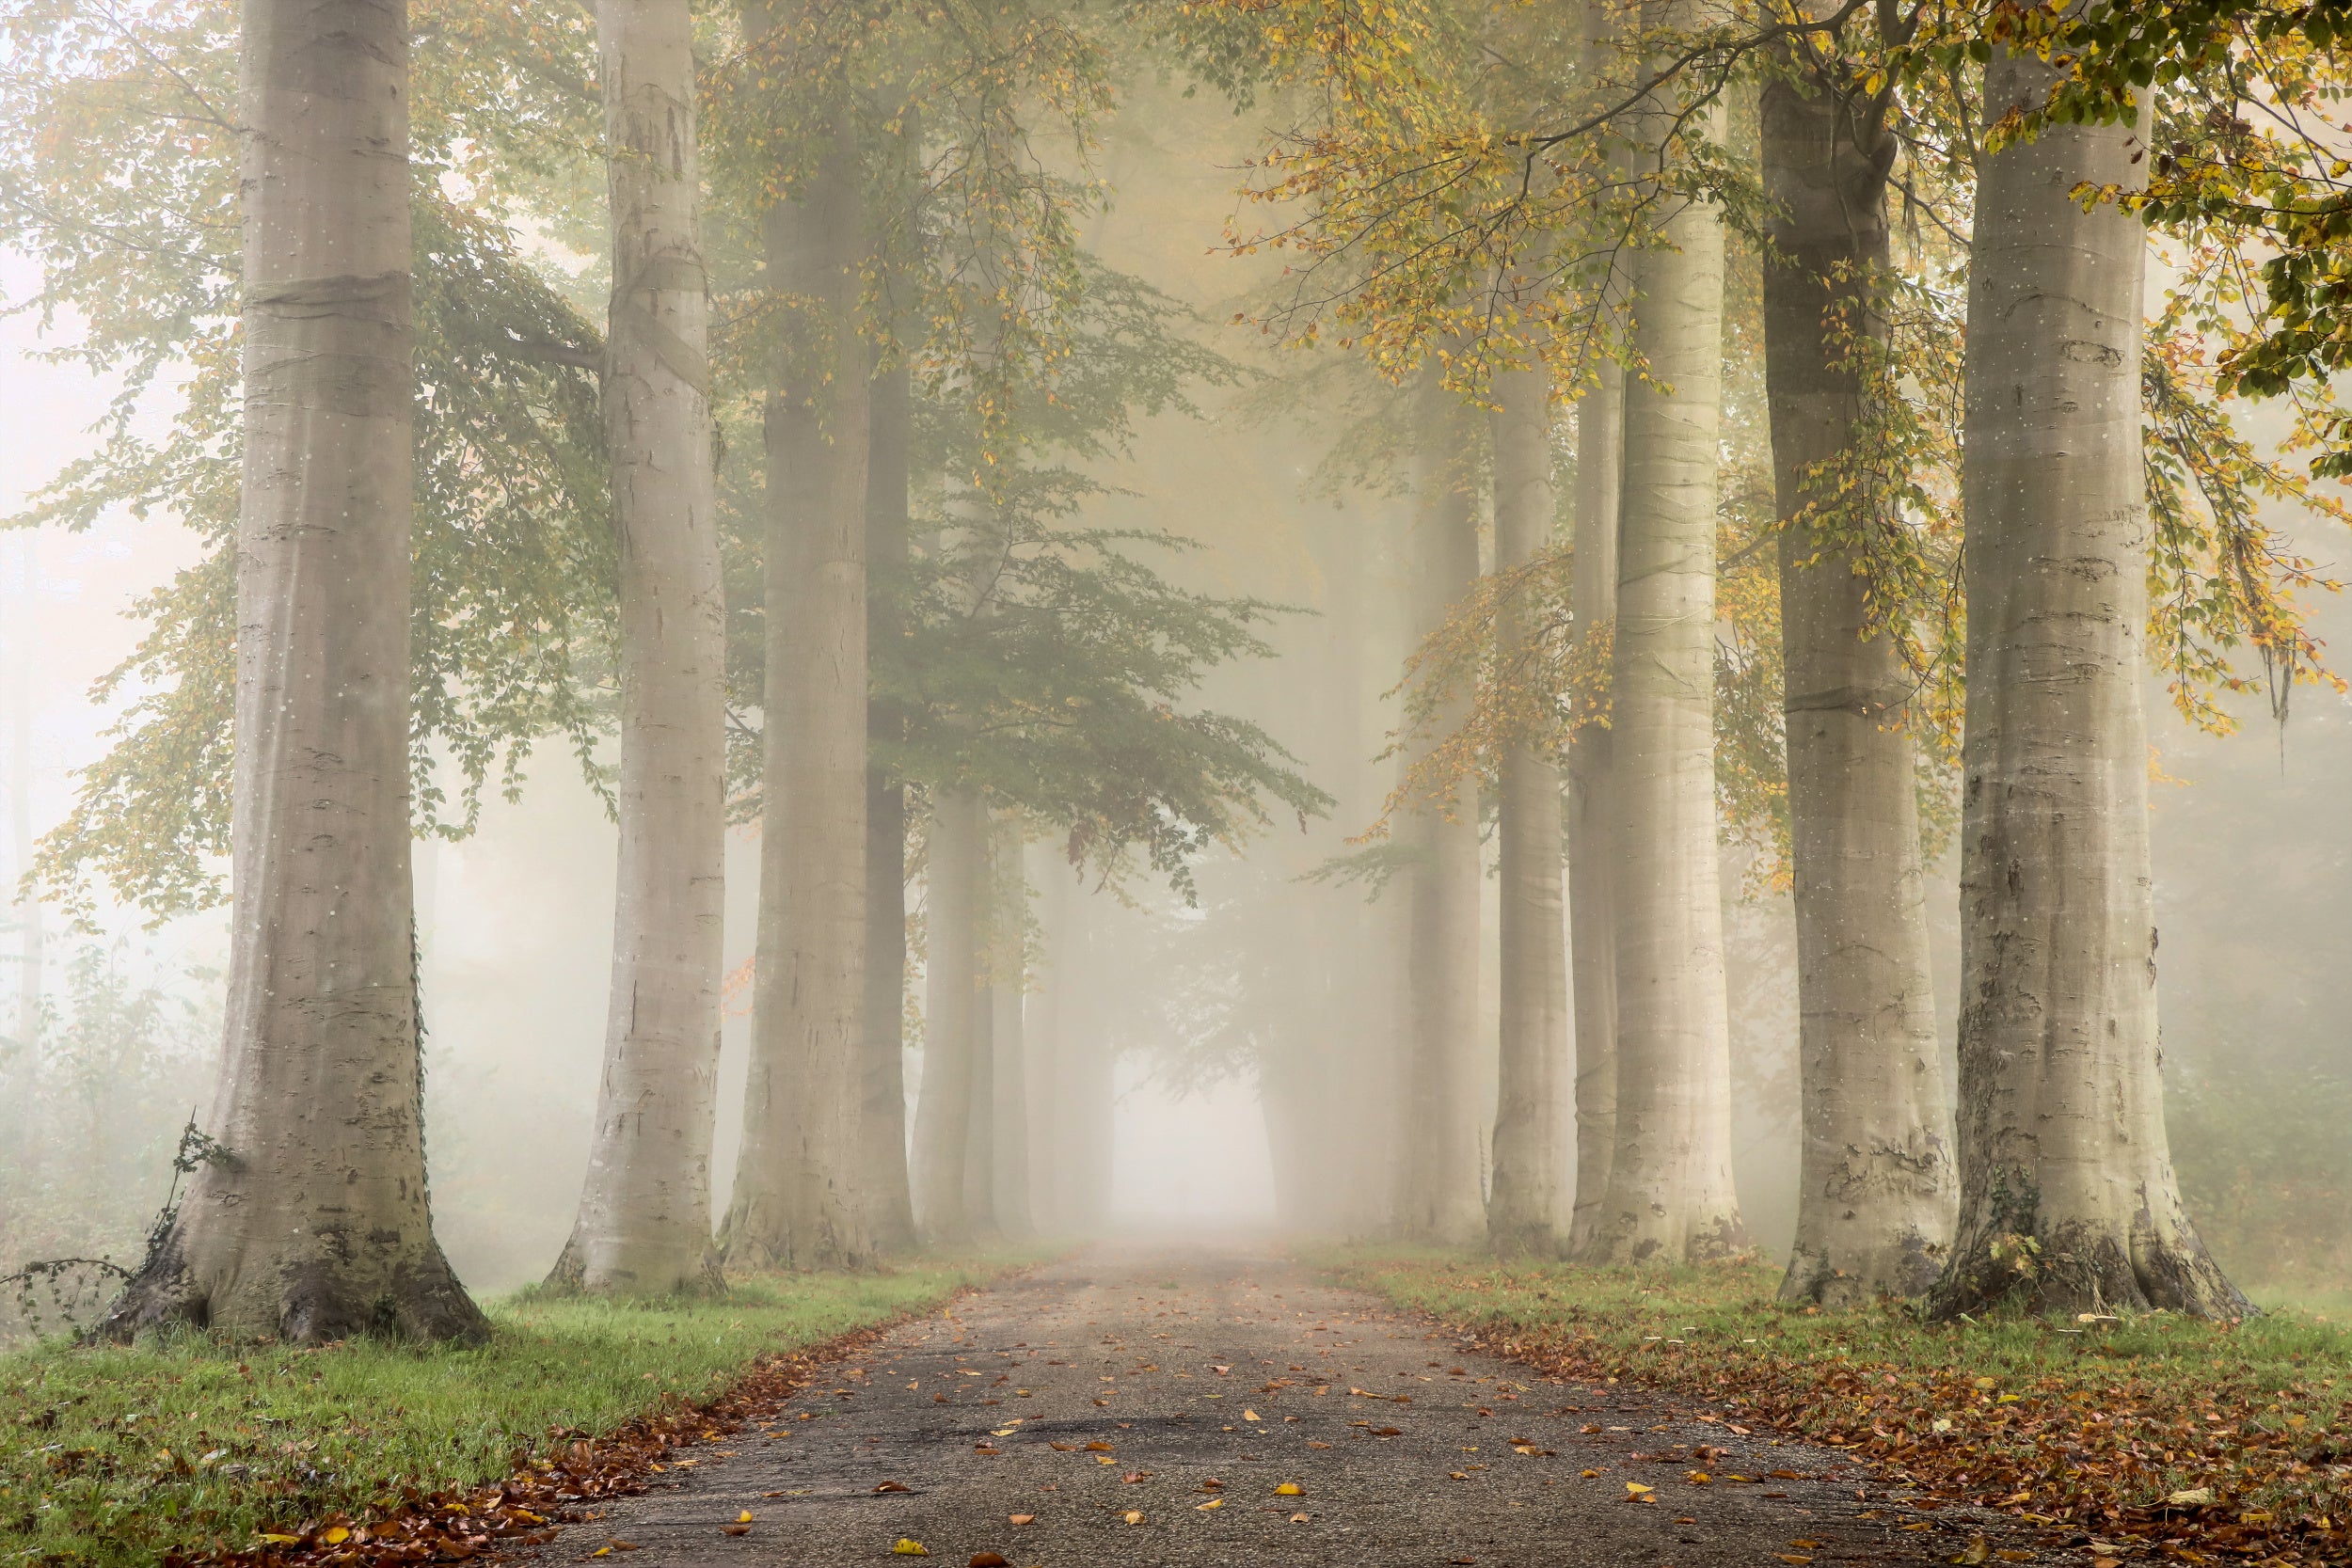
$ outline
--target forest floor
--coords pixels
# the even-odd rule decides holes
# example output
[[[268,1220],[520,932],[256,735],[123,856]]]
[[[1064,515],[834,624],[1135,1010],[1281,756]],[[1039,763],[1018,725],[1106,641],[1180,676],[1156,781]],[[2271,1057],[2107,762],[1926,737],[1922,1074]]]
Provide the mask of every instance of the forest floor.
[[[1742,1264],[1661,1273],[1518,1265],[1394,1249],[1354,1249],[1316,1259],[1335,1278],[1445,1323],[1477,1344],[1554,1375],[1707,1398],[1747,1429],[1811,1439],[1916,1497],[1920,1507],[1996,1508],[2082,1561],[2352,1561],[2352,1329],[2316,1300],[2233,1324],[2203,1323],[2163,1313],[2060,1322],[2026,1318],[1925,1325],[1899,1304],[1847,1315],[1780,1307],[1773,1299],[1779,1272]]]
[[[1722,1400],[1545,1375],[1269,1250],[1104,1246],[1025,1274],[882,1335],[822,1383],[744,1415],[695,1467],[648,1475],[645,1493],[599,1506],[523,1560],[548,1565],[628,1555],[629,1568],[842,1563],[921,1555],[958,1568],[1226,1568],[1287,1563],[1374,1568],[1460,1563],[1493,1568],[1729,1568],[1734,1565],[2068,1561],[2027,1526],[1987,1511],[1932,1505],[1839,1450],[1731,1424]]]
[[[263,1346],[227,1352],[203,1336],[84,1349],[62,1342],[0,1354],[0,1565],[129,1568],[184,1554],[328,1544],[327,1534],[371,1520],[390,1554],[365,1560],[430,1560],[420,1542],[467,1543],[437,1523],[480,1516],[483,1489],[496,1495],[519,1468],[544,1480],[494,1522],[504,1528],[532,1524],[561,1479],[586,1496],[628,1485],[678,1431],[699,1435],[709,1401],[795,1387],[818,1369],[805,1351],[942,1303],[1023,1259],[984,1259],[927,1263],[879,1275],[739,1279],[723,1301],[632,1307],[527,1293],[487,1305],[496,1333],[479,1351],[356,1342],[312,1350]],[[561,1477],[548,1456],[595,1453]]]

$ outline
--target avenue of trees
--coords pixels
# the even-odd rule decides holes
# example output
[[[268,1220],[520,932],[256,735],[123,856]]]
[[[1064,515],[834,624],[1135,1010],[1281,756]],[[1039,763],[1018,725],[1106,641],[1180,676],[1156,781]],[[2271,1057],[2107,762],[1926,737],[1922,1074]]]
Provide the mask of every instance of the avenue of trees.
[[[1396,0],[595,1],[517,8],[478,0],[7,0],[0,238],[41,262],[40,309],[82,324],[77,356],[123,387],[101,446],[40,492],[28,521],[74,528],[119,508],[183,521],[207,554],[147,598],[112,745],[40,848],[43,886],[82,913],[108,895],[165,916],[233,899],[220,1075],[181,1203],[104,1321],[113,1335],[175,1323],[314,1343],[369,1332],[466,1341],[488,1331],[435,1239],[424,1144],[412,844],[464,834],[537,746],[567,747],[618,823],[617,895],[593,1145],[553,1287],[642,1297],[724,1290],[724,1270],[844,1268],[1099,1220],[1110,1086],[1092,911],[1144,895],[1199,900],[1213,859],[1261,869],[1254,917],[1205,901],[1201,931],[1229,931],[1236,994],[1201,1001],[1258,1073],[1284,1216],[1299,1227],[1636,1267],[1744,1255],[1722,883],[1727,863],[1793,896],[1803,1117],[1798,1213],[1783,1299],[1834,1307],[1923,1297],[1927,1311],[2249,1311],[2190,1224],[2167,1141],[2143,696],[2158,681],[2194,723],[2332,686],[2300,601],[2332,586],[2275,529],[2291,507],[2336,519],[2352,438],[2327,388],[2351,350],[2338,9],[2270,0],[2037,8],[2002,0]],[[1213,395],[1257,409],[1340,512],[1307,530],[1317,611],[1200,585],[1178,531],[1119,524],[1108,466]],[[1179,82],[1282,128],[1250,153],[1226,235],[1259,356],[1102,254],[1124,105]],[[713,1211],[728,825],[757,825],[758,906],[743,1133],[725,1208]],[[1337,882],[1295,1010],[1256,1009],[1249,946]],[[1942,847],[1958,850],[1958,1076],[1947,1080],[1929,956]],[[1299,684],[1295,734],[1229,694],[1268,678]],[[2283,444],[2233,422],[2249,397],[2288,413]]]

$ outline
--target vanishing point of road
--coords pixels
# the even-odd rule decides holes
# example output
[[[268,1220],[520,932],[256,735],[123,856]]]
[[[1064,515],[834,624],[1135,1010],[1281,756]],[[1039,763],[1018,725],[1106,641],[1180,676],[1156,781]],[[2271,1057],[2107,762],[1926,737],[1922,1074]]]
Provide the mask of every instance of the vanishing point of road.
[[[621,1560],[630,1568],[741,1568],[908,1560],[918,1543],[937,1568],[1220,1568],[1270,1563],[1359,1568],[1716,1568],[1720,1565],[1933,1563],[2041,1559],[2012,1522],[1959,1509],[1914,1509],[1907,1491],[1833,1450],[1735,1430],[1736,1412],[1646,1389],[1562,1382],[1464,1347],[1454,1335],[1366,1295],[1331,1287],[1273,1252],[1103,1246],[1021,1275],[898,1328],[817,1385],[587,1522],[567,1527],[537,1561]]]

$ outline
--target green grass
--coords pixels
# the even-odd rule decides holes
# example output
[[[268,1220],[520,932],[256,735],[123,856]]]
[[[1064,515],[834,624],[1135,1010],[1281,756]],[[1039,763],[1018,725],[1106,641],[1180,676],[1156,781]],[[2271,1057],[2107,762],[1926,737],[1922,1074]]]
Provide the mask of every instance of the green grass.
[[[0,1564],[121,1565],[151,1563],[165,1551],[248,1546],[263,1524],[339,1511],[361,1513],[404,1486],[427,1492],[498,1480],[560,1428],[569,1435],[607,1433],[667,1399],[704,1400],[728,1386],[759,1354],[812,1344],[939,1301],[1020,1260],[980,1258],[856,1275],[778,1276],[738,1282],[723,1301],[633,1306],[526,1293],[486,1305],[496,1331],[486,1347],[471,1350],[358,1342],[313,1350],[223,1346],[199,1335],[86,1350],[60,1343],[0,1355]]]
[[[1511,1264],[1411,1249],[1339,1250],[1311,1259],[1341,1280],[1479,1333],[1489,1342],[1553,1370],[1694,1393],[1769,1422],[1904,1465],[1920,1478],[2026,1514],[2119,1528],[2117,1513],[2153,1507],[2174,1491],[2210,1486],[2227,1526],[2341,1545],[2352,1537],[2352,1313],[2320,1298],[2230,1326],[2157,1313],[2093,1323],[2017,1317],[1946,1325],[1925,1324],[1898,1303],[1847,1314],[1783,1307],[1772,1299],[1780,1271],[1748,1264],[1652,1271]]]

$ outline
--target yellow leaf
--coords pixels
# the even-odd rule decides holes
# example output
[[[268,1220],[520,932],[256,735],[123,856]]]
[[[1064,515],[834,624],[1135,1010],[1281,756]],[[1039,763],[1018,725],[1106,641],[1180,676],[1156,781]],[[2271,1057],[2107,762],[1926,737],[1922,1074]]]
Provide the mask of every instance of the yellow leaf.
[[[921,1556],[930,1555],[927,1547],[920,1543],[911,1538],[899,1538],[895,1544],[892,1549],[894,1555]]]
[[[1196,1506],[1196,1511],[1207,1512],[1221,1508],[1223,1504],[1223,1498],[1214,1498]]]
[[[1303,1495],[1303,1489],[1298,1483],[1286,1481],[1275,1487],[1275,1496],[1292,1497]]]
[[[301,1537],[278,1533],[263,1532],[259,1535],[260,1542],[270,1544],[299,1544]]]
[[[1254,1410],[1245,1408],[1242,1418],[1246,1421],[1255,1422],[1262,1419]]]
[[[1596,1479],[1601,1474],[1597,1469],[1586,1468],[1580,1472],[1581,1479]]]
[[[599,1558],[611,1555],[612,1548],[609,1544],[590,1554],[591,1559]]]
[[[1311,1521],[1311,1514],[1303,1513],[1296,1513],[1290,1516],[1290,1522],[1296,1523],[1306,1523]]]
[[[1629,1481],[1623,1483],[1629,1495],[1638,1497],[1651,1492],[1655,1489],[1648,1485],[1635,1481]]]
[[[1125,1523],[1131,1526],[1139,1525],[1144,1522],[1145,1516],[1141,1511],[1128,1511],[1123,1516]]]
[[[341,1544],[348,1541],[351,1533],[348,1528],[341,1526],[334,1526],[323,1533],[322,1540],[326,1544],[332,1545]]]
[[[739,1513],[738,1523],[754,1523],[754,1515],[746,1509]]]

